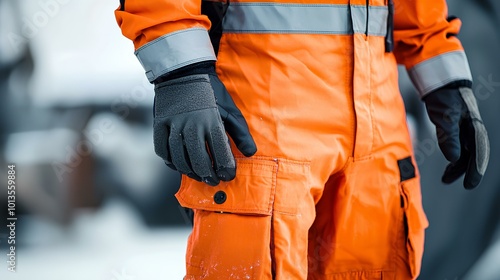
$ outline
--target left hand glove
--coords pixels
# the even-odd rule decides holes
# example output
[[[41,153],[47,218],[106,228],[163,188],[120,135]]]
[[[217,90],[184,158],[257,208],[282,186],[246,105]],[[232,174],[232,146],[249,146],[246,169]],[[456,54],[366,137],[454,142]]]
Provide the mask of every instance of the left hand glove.
[[[154,143],[155,151],[169,167],[193,179],[215,186],[219,184],[220,180],[229,181],[236,177],[236,165],[226,133],[231,137],[238,150],[245,156],[251,156],[256,153],[256,146],[243,115],[237,107],[223,84],[219,79],[215,71],[214,62],[201,62],[177,72],[175,76],[165,76],[155,82],[154,129]]]
[[[423,99],[425,103],[429,117],[436,127],[436,130],[439,146],[445,157],[450,163],[447,167],[442,177],[443,183],[452,183],[465,173],[463,184],[466,189],[472,189],[478,186],[483,176],[488,164],[490,150],[488,136],[480,115],[476,100],[471,89],[467,87],[454,88],[444,87],[428,94]]]

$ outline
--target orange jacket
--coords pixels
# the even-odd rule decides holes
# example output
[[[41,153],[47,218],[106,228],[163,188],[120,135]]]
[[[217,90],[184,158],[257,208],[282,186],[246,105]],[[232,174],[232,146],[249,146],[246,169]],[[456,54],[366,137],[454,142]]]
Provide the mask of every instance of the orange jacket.
[[[240,34],[253,40],[271,34],[285,44],[298,40],[305,40],[312,34],[326,34],[334,36],[341,36],[356,33],[365,33],[368,25],[368,35],[380,36],[385,34],[388,0],[364,0],[268,1],[232,0],[224,24],[225,34]],[[147,71],[148,78],[152,80],[165,73],[192,63],[207,60],[215,60],[208,36],[202,31],[210,28],[210,20],[201,13],[201,0],[126,0],[122,6],[116,10],[116,17],[124,35],[132,40],[136,49],[136,54]],[[422,0],[414,1],[394,0],[394,39],[395,47],[393,52],[399,64],[404,64],[421,96],[451,81],[472,79],[466,58],[459,40],[454,35],[458,34],[461,23],[459,19],[448,20],[446,1],[442,0]],[[274,50],[264,43],[257,43],[250,46],[254,55],[270,55]],[[331,45],[314,45],[315,51],[332,49]],[[234,43],[243,42],[242,36],[234,36]],[[307,65],[307,57],[303,55],[300,59]],[[292,38],[282,34],[303,35]],[[348,19],[347,10],[351,10],[352,18]],[[305,24],[306,30],[300,30],[300,25]],[[369,1],[368,13],[366,7]],[[344,42],[340,45],[352,43]]]

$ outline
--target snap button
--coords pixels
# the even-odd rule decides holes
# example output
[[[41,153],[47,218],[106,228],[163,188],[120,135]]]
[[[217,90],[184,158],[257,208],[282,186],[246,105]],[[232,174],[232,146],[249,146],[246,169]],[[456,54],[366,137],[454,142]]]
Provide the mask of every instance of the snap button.
[[[215,193],[214,198],[215,203],[219,204],[223,204],[226,201],[227,197],[226,193],[223,191],[219,191]]]

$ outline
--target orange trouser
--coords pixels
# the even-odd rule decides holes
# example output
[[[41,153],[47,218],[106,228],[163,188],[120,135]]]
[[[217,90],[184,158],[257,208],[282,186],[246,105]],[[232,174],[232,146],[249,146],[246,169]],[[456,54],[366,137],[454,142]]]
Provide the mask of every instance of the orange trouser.
[[[247,159],[233,149],[237,159],[237,174],[235,180],[213,187],[184,177],[177,197],[182,206],[195,209],[194,226],[189,239],[186,257],[187,271],[186,279],[411,279],[418,275],[423,251],[424,230],[427,222],[421,203],[420,187],[407,128],[403,103],[397,87],[396,63],[393,55],[375,51],[372,67],[386,70],[368,77],[364,74],[362,61],[370,61],[363,55],[370,55],[368,47],[353,55],[354,47],[341,48],[345,55],[319,55],[322,59],[308,61],[308,70],[325,69],[324,65],[336,65],[342,75],[334,75],[334,71],[317,71],[313,77],[295,70],[294,62],[287,59],[289,69],[278,64],[281,59],[286,60],[287,50],[275,52],[272,62],[256,61],[255,57],[245,54],[246,48],[232,48],[225,43],[237,40],[239,45],[252,45],[251,38],[226,33],[221,43],[217,65],[219,75],[246,119],[258,148],[257,155]],[[348,38],[315,35],[314,40],[301,40],[302,48],[309,49],[322,40],[353,40]],[[379,43],[383,38],[371,37],[355,34],[353,44]],[[367,80],[382,79],[383,83],[372,83],[367,91]],[[282,68],[272,68],[275,63]]]

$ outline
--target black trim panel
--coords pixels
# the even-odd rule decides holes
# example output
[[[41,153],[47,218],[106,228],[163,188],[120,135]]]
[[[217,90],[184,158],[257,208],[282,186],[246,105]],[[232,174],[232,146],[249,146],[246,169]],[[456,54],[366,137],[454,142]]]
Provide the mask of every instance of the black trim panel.
[[[408,157],[397,161],[400,173],[400,181],[402,182],[416,177],[415,170],[411,157]]]

